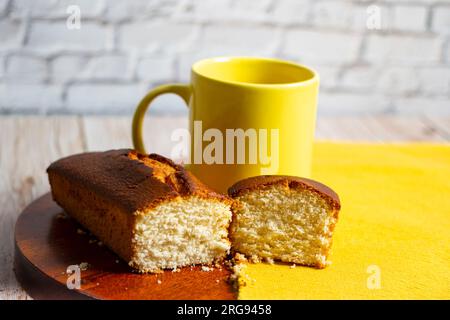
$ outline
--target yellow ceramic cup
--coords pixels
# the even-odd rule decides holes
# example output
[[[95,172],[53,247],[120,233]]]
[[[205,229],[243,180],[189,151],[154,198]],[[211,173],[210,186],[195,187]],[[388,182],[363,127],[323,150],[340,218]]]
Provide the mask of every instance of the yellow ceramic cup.
[[[144,115],[151,101],[160,94],[174,93],[183,98],[189,108],[190,154],[189,169],[201,180],[218,191],[226,192],[227,188],[240,179],[263,174],[280,174],[306,177],[310,176],[319,82],[318,74],[310,68],[290,62],[275,59],[248,57],[221,57],[197,61],[192,67],[190,84],[171,84],[159,86],[146,95],[138,106],[133,119],[132,132],[134,146],[137,150],[145,153],[142,132]]]

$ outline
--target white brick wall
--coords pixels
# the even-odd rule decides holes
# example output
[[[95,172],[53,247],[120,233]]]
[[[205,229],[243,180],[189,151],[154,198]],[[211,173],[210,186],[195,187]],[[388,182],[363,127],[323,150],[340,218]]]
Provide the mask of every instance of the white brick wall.
[[[0,113],[75,113],[131,113],[143,94],[154,85],[177,81],[188,81],[190,65],[198,59],[220,55],[257,55],[279,57],[307,64],[318,70],[321,76],[319,111],[321,115],[378,114],[450,114],[450,0],[126,0],[0,0]],[[166,96],[157,100],[151,112],[168,113],[187,112],[181,100],[173,96]],[[68,30],[66,23],[69,15],[67,8],[73,5],[79,6],[81,13],[81,29]]]
[[[94,83],[90,84],[75,84],[69,87],[67,94],[67,108],[70,110],[76,110],[85,113],[96,113],[96,110],[106,109],[106,112],[110,111],[123,112],[129,110],[131,110],[136,102],[136,97],[140,97],[144,95],[146,91],[142,85],[132,84],[99,84]]]
[[[398,5],[393,7],[393,20],[392,25],[393,29],[401,31],[415,31],[419,32],[425,30],[427,26],[427,19],[429,8],[419,5]]]
[[[35,83],[44,82],[47,78],[47,67],[45,59],[39,57],[29,56],[13,55],[8,58],[6,62],[6,71],[5,75],[6,79],[12,82],[37,82]]]
[[[307,0],[279,0],[276,5],[268,16],[271,22],[275,23],[282,26],[291,25],[306,25],[310,18],[312,5],[311,1]]]
[[[443,40],[439,37],[434,35],[430,36],[398,35],[382,34],[384,35],[372,35],[368,36],[367,49],[364,57],[368,62],[379,63],[406,64],[420,65],[423,64],[436,64],[440,61],[443,43]]]
[[[449,34],[450,32],[450,6],[446,5],[439,5],[435,7],[434,7],[433,11],[432,30],[436,32],[441,32]]]
[[[309,31],[289,30],[286,34],[285,44],[282,48],[282,54],[291,58],[311,65],[323,63],[324,64],[346,64],[356,60],[358,55],[361,39],[360,35],[355,35],[343,33],[331,32],[324,33],[316,31]]]
[[[51,76],[52,82],[60,84],[64,84],[77,79],[82,72],[87,63],[88,59],[86,56],[81,56],[72,54],[70,55],[66,55],[62,54],[55,57],[50,61]]]
[[[162,83],[165,81],[167,82],[175,80],[175,66],[173,60],[169,58],[163,56],[157,57],[153,57],[142,57],[139,61],[136,69],[138,79],[142,81],[147,81],[155,83]]]
[[[93,22],[84,22],[80,30],[67,30],[65,22],[57,21],[41,21],[31,22],[26,41],[25,48],[48,54],[55,53],[62,51],[97,51],[104,50],[112,45],[107,41],[110,39],[108,33],[112,31],[110,26]]]
[[[26,113],[48,113],[59,109],[63,105],[62,96],[62,90],[61,86],[50,84],[0,84],[0,100],[3,105],[9,107],[4,109],[7,112],[14,112],[18,111]]]
[[[130,68],[130,64],[131,60],[127,55],[113,54],[103,54],[105,55],[95,56],[89,59],[79,76],[80,79],[91,80],[127,80],[131,79],[132,75]]]
[[[79,6],[84,17],[96,17],[100,15],[104,5],[104,1],[78,0],[74,1],[70,0],[16,0],[10,1],[11,5],[11,16],[20,16],[29,15],[33,18],[65,18],[68,16],[66,12],[68,6],[75,4]]]

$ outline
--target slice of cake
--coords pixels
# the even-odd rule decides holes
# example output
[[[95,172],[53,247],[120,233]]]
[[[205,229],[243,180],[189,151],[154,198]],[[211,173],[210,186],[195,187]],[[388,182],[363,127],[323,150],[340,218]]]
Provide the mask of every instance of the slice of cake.
[[[141,272],[157,272],[162,270],[197,264],[211,264],[225,258],[230,249],[230,242],[228,238],[228,229],[231,219],[231,199],[214,192],[203,184],[181,166],[164,157],[155,154],[143,155],[131,150],[113,150],[113,151],[78,154],[54,162],[47,170],[54,200],[71,216],[136,269]]]
[[[337,221],[340,208],[340,202],[336,193],[324,185],[312,180],[289,176],[257,176],[240,181],[229,188],[228,194],[236,200],[233,210],[234,215],[230,230],[230,236],[234,251],[243,254],[252,261],[258,261],[262,260],[271,261],[275,260],[320,268],[324,268],[327,263],[327,256],[331,246],[333,230]]]

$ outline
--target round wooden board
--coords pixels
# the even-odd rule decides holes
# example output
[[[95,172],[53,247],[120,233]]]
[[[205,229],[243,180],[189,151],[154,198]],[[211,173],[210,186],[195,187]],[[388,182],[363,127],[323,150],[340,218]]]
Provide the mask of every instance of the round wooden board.
[[[98,244],[93,237],[87,234],[80,234],[78,224],[72,219],[62,215],[63,211],[51,198],[51,194],[46,194],[32,203],[22,212],[17,221],[15,229],[15,260],[14,265],[16,277],[30,296],[36,299],[236,299],[236,294],[228,280],[230,273],[225,267],[215,268],[210,271],[202,271],[200,266],[182,268],[179,272],[166,271],[159,274],[140,274],[133,272],[128,265],[107,248]],[[65,273],[69,265],[79,265],[84,262],[88,263],[88,269],[81,272],[81,289],[68,289],[66,284],[70,275]]]

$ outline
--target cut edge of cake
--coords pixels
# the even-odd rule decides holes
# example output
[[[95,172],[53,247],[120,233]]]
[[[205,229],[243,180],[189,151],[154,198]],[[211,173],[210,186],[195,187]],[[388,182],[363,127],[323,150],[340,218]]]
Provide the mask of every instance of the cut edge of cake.
[[[316,181],[304,178],[272,175],[273,176],[258,176],[245,179],[238,182],[228,189],[228,193],[236,201],[232,208],[233,217],[230,229],[230,236],[233,252],[244,254],[246,258],[253,262],[265,261],[269,262],[278,261],[321,268],[325,267],[328,263],[327,258],[331,247],[333,232],[337,221],[340,208],[340,201],[338,195],[328,187]]]

